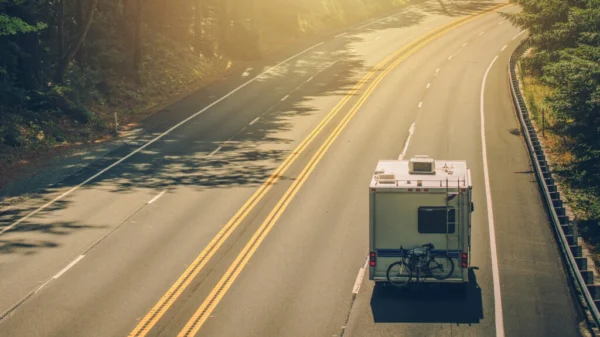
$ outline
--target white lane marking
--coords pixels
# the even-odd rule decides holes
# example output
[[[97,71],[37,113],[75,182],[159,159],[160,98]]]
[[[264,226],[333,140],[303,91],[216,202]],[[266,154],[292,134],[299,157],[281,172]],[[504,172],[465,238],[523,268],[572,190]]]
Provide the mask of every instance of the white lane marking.
[[[421,108],[423,103],[422,101],[420,102],[419,103],[418,107]]]
[[[248,77],[250,75],[250,71],[254,68],[249,67],[251,68],[247,68],[242,75],[242,77]]]
[[[289,99],[289,95],[287,95],[283,97],[280,101],[285,101],[288,97]]]
[[[518,37],[524,33],[525,33],[525,30],[522,31],[518,34],[511,39],[514,40]]]
[[[436,73],[440,71],[441,68],[437,68],[436,71]]]
[[[368,264],[369,258],[367,257],[363,266],[363,267],[360,268],[356,279],[354,285],[352,293],[354,294],[358,294],[359,290],[363,280],[366,269]]]
[[[489,229],[491,252],[491,256],[494,292],[495,312],[496,337],[505,337],[504,328],[502,306],[501,290],[500,283],[498,262],[493,210],[492,196],[490,190],[489,174],[486,143],[485,132],[484,96],[485,92],[485,83],[490,70],[499,56],[495,56],[486,71],[484,75],[481,88],[480,105],[481,131],[482,151],[484,174],[484,178],[487,203],[487,209]]]
[[[254,119],[254,120],[249,123],[249,125],[252,125],[257,122],[260,118],[261,117],[258,117]]]
[[[469,43],[466,42],[461,46],[464,47]]]
[[[481,32],[477,35],[480,36],[485,33],[484,32],[484,31]]]
[[[97,173],[83,182],[77,185],[55,198],[6,227],[0,231],[0,236],[34,215],[45,209],[49,206],[62,199],[76,190],[92,181],[103,174],[121,163],[144,149],[186,123],[232,95],[264,75],[269,73],[278,67],[299,56],[325,43],[323,41],[296,54],[268,69],[259,75],[247,81],[220,98],[199,111],[190,116],[148,142]]]
[[[430,87],[430,83],[428,83],[426,87],[428,90]]]
[[[409,134],[407,138],[403,149],[400,155],[399,156],[398,160],[402,160],[404,157],[407,151],[411,138],[414,133],[416,125],[414,121],[410,126],[409,130]]]
[[[504,23],[504,21],[501,21],[497,24],[500,25]]]
[[[298,89],[303,85],[313,80],[315,77],[316,76],[320,74],[326,70],[331,67],[339,61],[337,60],[335,61],[330,63],[326,66],[320,70],[318,72],[296,87],[296,89]]]
[[[149,201],[148,200],[147,204],[151,204],[153,203],[161,197],[168,191],[166,190],[164,190],[161,192]]]
[[[339,34],[334,37],[336,38],[341,37],[346,35],[348,33],[346,32]]]
[[[504,45],[501,50],[502,51],[504,51],[507,47],[507,45]]]
[[[219,147],[209,154],[208,157],[211,157],[222,149],[222,146],[219,146]]]
[[[84,255],[80,255],[68,265],[60,271],[55,275],[54,275],[52,279],[57,279],[61,276],[76,264],[82,259],[86,256]],[[38,290],[42,288],[40,286],[40,288]],[[43,285],[42,286],[43,288]]]

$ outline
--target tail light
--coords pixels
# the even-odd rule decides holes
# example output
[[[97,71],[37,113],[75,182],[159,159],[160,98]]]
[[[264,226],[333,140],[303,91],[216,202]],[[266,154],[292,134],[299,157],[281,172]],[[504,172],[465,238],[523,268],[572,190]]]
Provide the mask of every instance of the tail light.
[[[370,252],[370,256],[369,258],[370,262],[369,262],[371,267],[375,267],[376,265],[376,253],[374,252]]]
[[[462,253],[461,258],[461,262],[462,268],[467,268],[468,266],[468,257],[467,253]]]

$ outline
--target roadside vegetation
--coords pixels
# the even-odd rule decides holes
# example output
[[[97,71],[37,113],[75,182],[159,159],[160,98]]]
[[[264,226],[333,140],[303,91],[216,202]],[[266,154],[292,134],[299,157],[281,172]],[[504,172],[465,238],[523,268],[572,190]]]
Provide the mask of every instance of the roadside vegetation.
[[[568,203],[578,222],[580,234],[595,252],[595,264],[600,267],[600,60],[600,0],[514,0],[523,8],[519,14],[507,15],[514,24],[528,31],[527,43],[531,50],[519,61],[525,97],[539,130],[544,129],[546,136],[542,139],[548,149],[552,164]]]
[[[114,128],[114,112],[118,113],[120,126],[132,122],[176,99],[191,93],[245,62],[261,59],[297,41],[378,15],[403,5],[410,0],[122,0],[0,0],[0,135],[0,176],[8,179],[7,167],[25,163],[51,150],[77,143],[85,143],[107,137]]]

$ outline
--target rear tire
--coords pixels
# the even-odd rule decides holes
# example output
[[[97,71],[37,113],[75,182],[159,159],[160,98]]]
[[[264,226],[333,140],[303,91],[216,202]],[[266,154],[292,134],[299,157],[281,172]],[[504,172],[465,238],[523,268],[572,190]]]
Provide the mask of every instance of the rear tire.
[[[404,287],[411,281],[412,273],[408,265],[403,261],[399,261],[390,265],[387,270],[386,275],[388,282],[393,285],[397,287]],[[401,277],[403,279],[398,279]]]
[[[433,255],[430,260],[428,264],[429,273],[430,273],[432,277],[438,280],[442,280],[446,279],[451,276],[454,270],[454,264],[452,259],[445,255]]]

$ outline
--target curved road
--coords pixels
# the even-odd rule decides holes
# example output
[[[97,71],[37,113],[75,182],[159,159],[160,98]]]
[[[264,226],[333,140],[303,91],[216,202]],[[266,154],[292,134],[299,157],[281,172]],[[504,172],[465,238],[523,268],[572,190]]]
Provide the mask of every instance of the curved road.
[[[511,103],[507,71],[509,57],[523,35],[494,10],[498,2],[434,1],[413,5],[395,15],[360,26],[315,45],[278,64],[259,65],[219,82],[146,121],[144,134],[47,192],[43,201],[33,200],[6,210],[0,215],[0,311],[0,336],[492,336],[577,336],[580,317],[568,284],[519,131]],[[474,197],[472,265],[478,266],[465,300],[448,293],[407,296],[359,277],[368,249],[368,184],[377,160],[398,158],[425,153],[437,159],[466,159],[473,172]],[[500,11],[515,11],[515,7],[505,6]]]

